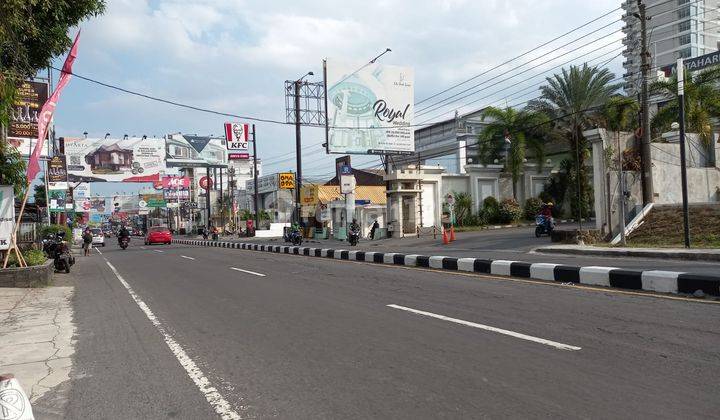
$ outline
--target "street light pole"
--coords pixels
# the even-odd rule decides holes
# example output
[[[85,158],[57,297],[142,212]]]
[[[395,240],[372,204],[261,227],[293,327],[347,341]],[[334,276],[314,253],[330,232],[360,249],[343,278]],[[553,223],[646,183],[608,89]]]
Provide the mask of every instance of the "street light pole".
[[[253,156],[253,171],[254,193],[254,202],[255,220],[254,229],[258,229],[259,217],[259,200],[258,185],[257,162],[257,154],[256,139],[255,126],[253,123],[252,128]]]
[[[684,237],[684,244],[685,248],[690,248],[689,214],[687,180],[686,159],[685,134],[684,85],[684,66],[683,59],[679,58],[676,66],[677,76],[678,101],[679,109],[679,133],[681,176],[682,199],[683,213]]]
[[[650,129],[649,112],[648,83],[650,67],[649,58],[649,53],[647,39],[647,24],[646,7],[642,0],[637,0],[639,11],[635,16],[640,20],[641,38],[641,71],[642,77],[641,100],[641,125],[642,135],[640,152],[642,170],[641,177],[642,181],[643,205],[646,205],[654,201],[654,191],[652,177],[652,167]]]
[[[300,206],[301,200],[302,172],[301,161],[301,119],[300,102],[302,80],[307,76],[311,76],[315,74],[311,71],[306,74],[294,82],[294,95],[295,117],[296,145],[296,171],[295,194],[295,216],[294,220],[299,224],[301,219],[301,210]]]

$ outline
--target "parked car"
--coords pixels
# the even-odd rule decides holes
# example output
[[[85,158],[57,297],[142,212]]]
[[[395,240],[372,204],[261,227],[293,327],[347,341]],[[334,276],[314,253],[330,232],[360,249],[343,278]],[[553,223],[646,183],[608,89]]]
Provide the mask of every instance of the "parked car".
[[[100,246],[104,247],[105,245],[105,236],[101,229],[97,228],[93,228],[91,229],[92,237],[92,245],[95,246]]]
[[[159,243],[170,244],[172,241],[172,235],[170,231],[167,227],[151,227],[145,239],[145,245],[150,245],[155,243]]]

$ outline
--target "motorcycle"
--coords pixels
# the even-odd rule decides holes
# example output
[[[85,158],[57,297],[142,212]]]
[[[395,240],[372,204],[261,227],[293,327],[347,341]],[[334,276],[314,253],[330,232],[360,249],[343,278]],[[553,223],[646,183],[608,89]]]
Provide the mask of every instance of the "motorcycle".
[[[302,234],[297,230],[290,230],[285,234],[284,238],[285,242],[289,242],[293,244],[294,246],[298,246],[302,244],[303,238]]]
[[[536,220],[535,237],[539,237],[544,234],[550,235],[554,229],[554,225],[552,217],[548,217],[541,215],[536,216]]]
[[[54,235],[49,236],[43,240],[43,250],[48,257],[54,260],[54,267],[56,271],[63,271],[66,273],[70,273],[70,268],[75,262],[75,258],[71,255],[70,250],[66,241],[64,241],[64,232],[59,232]]]
[[[119,246],[124,250],[128,247],[130,240],[130,238],[128,237],[122,237],[118,239],[119,243]]]
[[[359,241],[360,234],[359,230],[355,229],[353,229],[349,231],[348,236],[348,242],[349,242],[351,246],[357,246],[357,245]]]

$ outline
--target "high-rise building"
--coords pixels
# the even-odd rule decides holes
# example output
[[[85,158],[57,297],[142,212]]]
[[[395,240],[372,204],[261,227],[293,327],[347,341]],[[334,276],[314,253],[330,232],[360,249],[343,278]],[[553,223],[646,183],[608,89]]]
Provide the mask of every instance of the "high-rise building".
[[[696,57],[718,50],[720,38],[720,0],[642,0],[646,6],[646,14],[650,19],[646,24],[651,67],[650,71],[651,81],[663,67],[676,63],[678,58]],[[625,49],[623,53],[625,59],[623,63],[625,83],[624,87],[627,94],[634,95],[640,91],[641,41],[640,21],[637,15],[639,10],[637,0],[627,0],[622,3],[624,11],[622,18],[625,24],[623,28]]]

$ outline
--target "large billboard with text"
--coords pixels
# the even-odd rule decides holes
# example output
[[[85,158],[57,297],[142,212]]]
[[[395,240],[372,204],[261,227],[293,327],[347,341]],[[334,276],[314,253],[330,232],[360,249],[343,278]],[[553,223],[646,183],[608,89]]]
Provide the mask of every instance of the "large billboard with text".
[[[358,154],[409,154],[414,152],[414,70],[408,67],[391,66],[374,63],[367,65],[331,60],[326,62],[327,76],[327,117],[329,127],[327,153]]]
[[[165,159],[165,141],[161,138],[139,138],[135,137],[122,139],[100,138],[64,138],[65,153],[67,158],[67,170],[71,181],[104,182],[114,181],[127,182],[151,182],[160,180],[160,174],[166,172]]]

